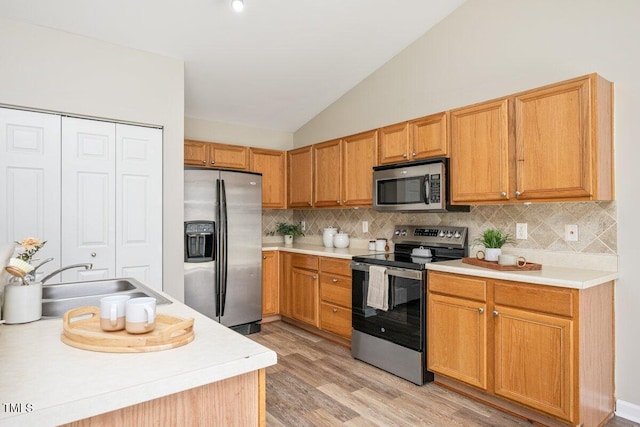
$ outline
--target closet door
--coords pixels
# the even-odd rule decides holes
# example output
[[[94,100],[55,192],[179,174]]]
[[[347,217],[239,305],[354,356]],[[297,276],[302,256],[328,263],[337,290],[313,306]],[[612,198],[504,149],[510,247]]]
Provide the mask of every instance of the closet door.
[[[0,243],[13,242],[26,237],[35,237],[48,242],[37,254],[38,260],[54,256],[54,261],[42,267],[41,271],[52,271],[59,267],[60,257],[60,119],[59,115],[0,108]]]
[[[62,265],[81,263],[93,263],[93,270],[75,269],[67,270],[50,282],[106,279],[115,277],[115,192],[115,156],[116,124],[84,119],[62,117]]]
[[[117,277],[133,277],[150,286],[162,290],[162,130],[144,127],[118,124],[116,128],[116,213],[115,264]]]

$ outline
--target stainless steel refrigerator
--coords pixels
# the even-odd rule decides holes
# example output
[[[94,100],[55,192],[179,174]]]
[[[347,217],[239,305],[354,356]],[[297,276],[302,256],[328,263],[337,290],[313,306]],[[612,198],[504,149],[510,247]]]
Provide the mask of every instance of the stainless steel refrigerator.
[[[256,173],[186,167],[184,178],[184,295],[185,303],[203,314],[243,334],[247,334],[259,331],[262,311],[262,291],[261,287],[262,265],[262,175]]]

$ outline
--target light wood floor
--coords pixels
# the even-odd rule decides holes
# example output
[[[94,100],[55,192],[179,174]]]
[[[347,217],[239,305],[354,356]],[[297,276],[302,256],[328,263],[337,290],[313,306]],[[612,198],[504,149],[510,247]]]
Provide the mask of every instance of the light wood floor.
[[[531,426],[528,422],[513,417],[430,383],[420,387],[352,358],[349,349],[330,342],[288,324],[279,321],[262,325],[262,331],[248,337],[278,352],[278,364],[267,369],[267,425],[271,427],[292,426],[482,426],[488,427]],[[639,425],[620,418],[614,418],[605,427],[638,427]]]

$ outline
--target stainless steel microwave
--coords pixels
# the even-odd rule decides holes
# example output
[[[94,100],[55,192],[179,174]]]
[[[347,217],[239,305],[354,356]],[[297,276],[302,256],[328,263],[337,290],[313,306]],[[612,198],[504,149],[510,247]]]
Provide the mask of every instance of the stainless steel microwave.
[[[373,171],[373,208],[378,211],[415,211],[430,212],[469,211],[469,206],[453,206],[449,204],[448,165],[448,158],[438,158],[429,160],[374,167]]]

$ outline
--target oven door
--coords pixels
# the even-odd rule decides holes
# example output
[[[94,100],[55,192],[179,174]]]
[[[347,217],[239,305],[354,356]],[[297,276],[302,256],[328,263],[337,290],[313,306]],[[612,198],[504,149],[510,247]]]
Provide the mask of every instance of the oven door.
[[[418,351],[424,351],[425,340],[426,312],[426,299],[424,277],[424,273],[419,270],[396,269],[391,267],[387,267],[389,293],[388,308],[387,312],[366,305],[369,279],[369,264],[355,262],[351,264],[352,272],[352,323],[353,329],[403,346]]]

